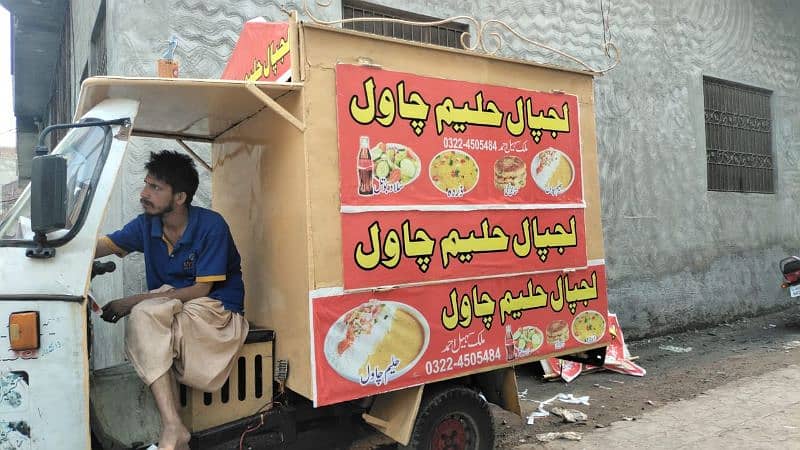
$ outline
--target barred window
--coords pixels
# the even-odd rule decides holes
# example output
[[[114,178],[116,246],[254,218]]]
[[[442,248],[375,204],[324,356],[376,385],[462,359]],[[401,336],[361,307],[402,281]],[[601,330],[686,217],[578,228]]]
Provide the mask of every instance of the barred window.
[[[461,39],[462,34],[468,31],[468,25],[453,22],[435,26],[418,26],[386,22],[351,22],[343,24],[343,28],[413,41],[455,48],[462,48]],[[432,17],[416,14],[401,10],[373,4],[358,0],[342,0],[342,18],[346,19],[366,17],[387,18],[413,21],[428,22],[442,20]]]
[[[107,75],[107,53],[106,30],[106,1],[102,0],[98,11],[91,37],[91,46],[89,71],[91,76],[102,75]]]
[[[750,193],[774,193],[771,110],[770,109],[771,91],[715,78],[704,77],[703,82],[704,95],[708,190],[713,191],[726,191]]]
[[[64,18],[64,24],[58,58],[59,59],[54,76],[53,87],[48,106],[48,114],[45,125],[72,122],[72,67],[73,31],[70,2],[67,2]],[[54,130],[49,136],[49,142],[50,148],[54,148],[59,141],[65,136],[68,130]]]

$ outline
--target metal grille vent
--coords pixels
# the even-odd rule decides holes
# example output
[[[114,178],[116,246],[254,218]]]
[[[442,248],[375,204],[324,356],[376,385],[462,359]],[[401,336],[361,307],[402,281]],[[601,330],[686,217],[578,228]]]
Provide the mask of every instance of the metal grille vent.
[[[240,402],[256,399],[260,399],[264,396],[265,386],[263,359],[262,354],[255,354],[249,359],[243,355],[238,357],[231,375],[220,390],[214,393],[202,392],[202,402],[204,406],[210,406],[215,403],[227,404],[233,400]],[[180,383],[179,390],[179,402],[181,407],[188,406],[190,388]]]

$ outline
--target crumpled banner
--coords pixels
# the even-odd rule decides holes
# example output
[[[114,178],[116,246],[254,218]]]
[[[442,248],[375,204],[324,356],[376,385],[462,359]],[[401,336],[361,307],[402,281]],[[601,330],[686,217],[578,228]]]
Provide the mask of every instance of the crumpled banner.
[[[625,343],[621,328],[618,322],[617,316],[613,313],[609,313],[607,319],[607,331],[612,337],[611,344],[607,347],[605,359],[602,368],[616,372],[636,376],[645,376],[646,370],[630,360],[631,356]],[[550,358],[541,361],[541,363],[546,375],[558,374],[564,381],[569,382],[573,381],[585,368],[586,370],[597,367],[591,365],[574,362],[556,358]]]

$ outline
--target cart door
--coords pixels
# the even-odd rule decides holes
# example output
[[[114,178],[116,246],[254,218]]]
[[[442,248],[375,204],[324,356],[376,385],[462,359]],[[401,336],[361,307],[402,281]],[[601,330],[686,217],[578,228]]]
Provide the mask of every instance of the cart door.
[[[138,101],[115,99],[101,102],[81,117],[79,122],[87,126],[70,129],[51,154],[51,160],[58,160],[59,174],[43,172],[36,176],[6,217],[0,219],[0,331],[0,408],[0,448],[31,449],[90,449],[87,326],[87,295],[90,270],[94,255],[96,237],[126,150],[130,129],[139,107]],[[41,207],[38,196],[32,200],[31,188],[48,184],[40,184],[48,175],[59,181],[49,180],[49,186],[63,190],[65,216],[61,228],[42,232],[46,238],[37,249],[34,239],[31,211]],[[43,197],[53,198],[62,194],[49,191]]]

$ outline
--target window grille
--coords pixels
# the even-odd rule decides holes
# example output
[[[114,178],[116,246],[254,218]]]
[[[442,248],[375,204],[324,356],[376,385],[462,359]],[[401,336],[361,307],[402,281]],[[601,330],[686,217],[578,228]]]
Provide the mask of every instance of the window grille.
[[[72,121],[72,64],[72,24],[70,3],[67,1],[64,24],[57,66],[54,78],[54,86],[48,106],[49,115],[46,119],[46,124],[66,123]],[[49,137],[50,148],[54,148],[57,143],[66,135],[67,130],[54,130]]]
[[[703,83],[704,95],[708,190],[753,193],[774,193],[772,142],[771,133],[772,129],[770,103],[771,91],[704,76]]]
[[[352,22],[343,24],[343,28],[407,40],[455,48],[463,48],[460,40],[463,33],[467,32],[469,28],[467,24],[450,23],[434,26],[419,26],[387,22]],[[427,22],[441,20],[436,18],[416,14],[401,10],[356,0],[342,0],[342,18],[346,19],[366,17],[385,18],[413,21],[423,21]]]

